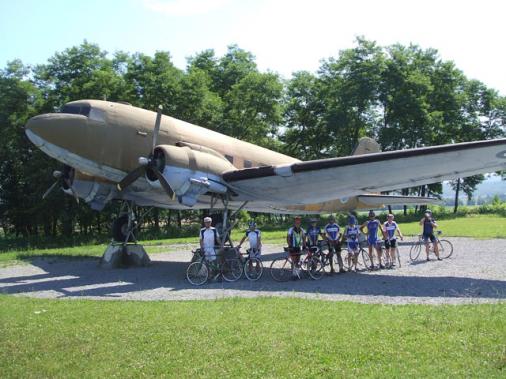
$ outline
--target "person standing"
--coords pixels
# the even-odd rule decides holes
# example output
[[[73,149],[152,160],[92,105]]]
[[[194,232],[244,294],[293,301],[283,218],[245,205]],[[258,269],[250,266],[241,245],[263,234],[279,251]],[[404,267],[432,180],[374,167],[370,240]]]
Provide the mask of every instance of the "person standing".
[[[344,273],[345,271],[343,266],[343,262],[341,254],[340,232],[340,228],[336,221],[335,217],[331,215],[329,218],[329,221],[324,230],[325,232],[325,237],[329,248],[328,253],[328,258],[330,263],[331,269],[331,274],[336,273],[333,265],[333,255],[336,254],[337,259],[339,267],[339,272]]]
[[[216,260],[216,253],[215,248],[221,244],[220,238],[218,232],[212,225],[212,217],[205,217],[203,221],[204,221],[204,227],[200,231],[200,249],[204,252],[205,256],[208,261],[212,261]]]
[[[381,227],[381,222],[377,219],[373,210],[369,210],[369,220],[363,223],[360,227],[360,231],[365,234],[364,229],[367,228],[368,251],[371,262],[370,270],[374,269],[373,248],[376,250],[378,258],[378,264],[381,269],[385,268],[381,262],[382,254],[380,243],[382,241],[378,239],[378,231],[384,232]]]
[[[250,247],[249,252],[250,250],[250,258],[260,258],[262,245],[261,240],[261,234],[260,230],[256,226],[256,222],[252,220],[248,225],[249,227],[245,234],[239,243],[238,248],[240,248],[243,242],[248,238]]]
[[[383,232],[385,236],[385,243],[386,255],[390,254],[391,262],[392,269],[395,265],[395,258],[397,246],[396,236],[395,233],[400,237],[401,241],[403,240],[403,236],[401,230],[397,224],[394,220],[394,214],[388,214],[387,220],[383,225]]]
[[[294,224],[288,231],[287,235],[288,253],[293,264],[293,269],[292,274],[294,279],[299,278],[299,268],[298,268],[300,257],[302,250],[306,248],[306,238],[304,229],[301,226],[301,221],[302,221],[300,216],[296,216],[294,219]]]
[[[357,266],[359,251],[359,243],[358,239],[359,233],[359,229],[356,224],[356,220],[354,216],[348,218],[348,224],[346,227],[342,237],[342,242],[346,239],[348,255],[347,256],[347,260],[349,268],[349,271],[352,271],[352,265],[354,271],[357,272]]]
[[[439,249],[436,238],[434,234],[434,229],[438,226],[430,210],[426,210],[424,217],[420,221],[420,225],[424,226],[423,227],[422,232],[422,237],[425,244],[426,250],[426,260],[430,262],[429,253],[430,249],[429,240],[433,244],[434,248],[434,252],[438,260],[441,260],[439,253]]]
[[[319,242],[319,238],[321,234],[321,230],[319,226],[318,225],[318,219],[314,218],[310,218],[310,224],[308,227],[306,232],[307,244],[309,248],[313,248],[318,246]]]

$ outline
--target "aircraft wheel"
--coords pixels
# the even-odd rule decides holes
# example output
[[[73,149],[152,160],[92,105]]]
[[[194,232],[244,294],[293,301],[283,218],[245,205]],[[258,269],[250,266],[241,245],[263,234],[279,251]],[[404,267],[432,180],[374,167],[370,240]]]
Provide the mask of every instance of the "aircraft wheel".
[[[128,215],[124,215],[117,218],[113,221],[112,227],[112,231],[113,239],[118,242],[125,242],[127,236],[128,230]],[[132,236],[130,236],[128,242],[134,242],[134,240]]]

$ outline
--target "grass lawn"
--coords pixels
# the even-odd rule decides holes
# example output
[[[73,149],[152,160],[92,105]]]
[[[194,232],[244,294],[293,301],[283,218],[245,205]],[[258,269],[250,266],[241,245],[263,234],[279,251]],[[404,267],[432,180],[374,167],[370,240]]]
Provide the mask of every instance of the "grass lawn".
[[[141,302],[31,299],[0,295],[0,370],[2,378],[81,377],[259,377],[452,377],[504,378],[506,374],[506,304],[453,306],[404,305],[400,306],[374,305],[281,298],[235,299],[210,301],[170,302]]]
[[[506,238],[506,218],[495,215],[471,215],[455,219],[443,220],[439,222],[440,228],[444,232],[444,236],[456,236],[478,238]],[[105,244],[93,245],[48,249],[31,249],[0,251],[0,264],[4,265],[26,260],[39,256],[82,257],[97,257],[102,255],[106,248]],[[170,245],[187,244],[198,245],[198,237],[189,237],[185,238],[171,238],[160,240],[141,241],[149,254],[168,251]],[[262,238],[265,243],[285,244],[286,230],[282,230],[266,231],[262,232]],[[420,233],[421,228],[417,222],[399,224],[404,235],[415,235]],[[244,232],[241,230],[234,230],[232,234],[232,239],[238,242],[242,237]]]

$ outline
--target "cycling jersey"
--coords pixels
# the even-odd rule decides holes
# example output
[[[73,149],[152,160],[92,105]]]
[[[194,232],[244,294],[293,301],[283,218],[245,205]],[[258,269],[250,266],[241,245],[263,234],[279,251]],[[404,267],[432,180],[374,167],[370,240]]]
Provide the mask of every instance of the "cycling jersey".
[[[336,241],[339,237],[340,228],[339,227],[336,223],[330,223],[325,226],[325,231],[327,235],[327,238],[333,241]]]
[[[380,224],[379,220],[375,219],[373,220],[369,220],[367,223],[368,237],[368,241],[369,245],[375,245],[378,241],[377,234]]]
[[[289,243],[290,247],[296,248],[300,248],[303,244],[303,240],[305,236],[305,232],[304,232],[303,228],[296,229],[295,227],[291,227],[288,231]]]
[[[358,249],[358,242],[359,228],[356,226],[353,227],[347,226],[345,231],[345,235],[347,243],[348,249],[349,251]]]
[[[433,230],[434,228],[433,223],[436,221],[432,218],[429,219],[425,218],[424,217],[423,226],[423,235],[428,235],[426,236],[433,234]]]
[[[246,232],[246,236],[247,236],[249,240],[250,248],[255,249],[259,248],[258,247],[258,241],[260,237],[261,234],[259,230],[257,229],[253,230],[248,229]]]
[[[318,240],[320,233],[321,235],[321,231],[320,227],[316,226],[315,227],[311,226],[309,226],[307,230],[307,235],[311,246],[315,246],[318,244]]]
[[[390,224],[388,221],[384,223],[384,227],[386,231],[388,241],[389,240],[394,240],[396,239],[395,232],[398,226],[397,225],[395,221],[392,221]]]

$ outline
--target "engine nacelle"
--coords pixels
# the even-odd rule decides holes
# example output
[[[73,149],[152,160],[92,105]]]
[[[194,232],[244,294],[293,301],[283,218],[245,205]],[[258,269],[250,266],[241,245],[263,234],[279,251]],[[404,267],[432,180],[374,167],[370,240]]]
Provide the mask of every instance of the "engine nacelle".
[[[93,209],[99,211],[103,209],[108,201],[109,202],[114,194],[114,189],[112,185],[98,182],[93,178],[76,171],[72,181],[72,187],[77,194],[79,198],[83,199]],[[73,195],[72,191],[69,189],[62,188],[63,192],[69,195]]]
[[[198,151],[186,146],[181,147],[168,145],[160,145],[155,148],[154,157],[159,161],[159,168],[167,181],[178,197],[178,201],[182,204],[188,206],[193,206],[198,201],[198,197],[207,192],[222,194],[227,192],[227,187],[222,184],[221,175],[224,172],[236,169],[227,159],[216,152],[211,153],[207,151]],[[153,186],[161,188],[159,181],[153,176],[148,173],[147,178],[150,184]]]

